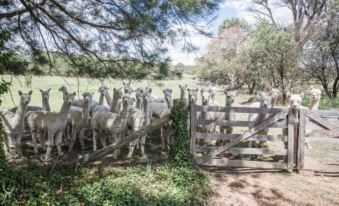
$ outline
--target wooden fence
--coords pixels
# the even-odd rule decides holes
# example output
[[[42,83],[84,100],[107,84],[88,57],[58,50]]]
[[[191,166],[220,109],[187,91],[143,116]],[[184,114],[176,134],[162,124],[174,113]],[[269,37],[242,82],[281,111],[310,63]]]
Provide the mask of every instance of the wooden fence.
[[[323,119],[324,115],[335,117],[339,115],[338,113],[326,111],[316,112],[307,110],[303,110],[294,113],[290,110],[280,108],[266,109],[242,107],[196,106],[198,105],[191,105],[190,128],[190,150],[195,158],[197,164],[204,166],[225,167],[269,168],[270,169],[285,169],[289,171],[296,169],[302,170],[308,168],[304,166],[305,155],[315,155],[330,156],[339,159],[339,153],[331,152],[311,152],[305,149],[305,142],[313,142],[320,141],[324,143],[339,144],[339,139],[331,138],[325,138],[305,137],[305,131],[308,124],[306,120],[306,115],[322,127],[337,132],[339,131],[339,124],[336,125]],[[226,113],[231,111],[236,114],[236,118],[241,114],[265,113],[269,114],[268,118],[251,128],[247,129],[250,122],[242,120],[229,121],[227,120],[208,120],[200,118],[201,112],[213,112]],[[232,132],[232,134],[220,133],[213,131],[200,130],[211,125],[218,127],[223,126],[238,128],[245,128],[245,132]],[[263,141],[268,142],[273,145],[280,144],[280,147],[258,148],[250,148],[246,146],[249,141]],[[272,130],[274,128],[281,128],[275,131],[274,135],[260,135],[261,131],[268,129]],[[258,159],[253,160],[252,156],[261,156],[260,162]],[[215,143],[221,140],[227,144],[219,145]],[[336,168],[330,170],[336,172]]]

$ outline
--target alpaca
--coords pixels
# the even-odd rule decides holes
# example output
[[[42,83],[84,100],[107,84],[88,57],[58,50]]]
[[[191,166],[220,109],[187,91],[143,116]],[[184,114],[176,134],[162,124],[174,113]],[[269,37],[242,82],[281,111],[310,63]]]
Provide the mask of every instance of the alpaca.
[[[27,112],[27,118],[31,120],[28,122],[32,133],[37,133],[41,135],[44,131],[47,131],[48,137],[48,141],[46,142],[47,148],[46,155],[46,159],[49,160],[51,155],[52,148],[54,144],[57,146],[58,154],[60,156],[64,155],[61,148],[62,138],[63,133],[67,125],[68,116],[68,112],[71,107],[73,101],[76,94],[74,93],[70,94],[66,93],[60,112],[37,111],[33,112]]]
[[[166,123],[168,124],[164,124],[161,128],[161,140],[162,150],[169,150],[170,144],[170,137],[171,127],[170,123]],[[173,108],[172,95],[172,90],[170,89],[164,89],[163,91],[164,97],[166,101],[167,105],[168,108],[161,113],[160,117],[162,117],[170,113],[172,108]]]
[[[4,127],[3,130],[7,138],[7,145],[10,153],[14,156],[15,152],[19,155],[22,156],[21,144],[22,135],[24,127],[25,121],[24,122],[26,110],[31,98],[32,90],[27,93],[23,93],[19,90],[20,99],[20,103],[15,113],[11,112],[0,112],[0,116],[2,123]],[[4,150],[7,151],[7,149]]]
[[[131,104],[129,110],[129,115],[128,126],[132,132],[135,132],[139,130],[144,126],[146,126],[150,124],[150,110],[149,105],[151,101],[150,95],[151,94],[147,92],[142,94],[142,90],[137,91],[135,92],[141,94],[137,96],[137,101],[140,96],[141,96],[140,100],[142,101],[142,104],[138,104],[143,106],[143,108],[139,108],[135,107]],[[140,148],[142,157],[146,157],[145,152],[145,144],[147,135],[145,135],[140,138],[131,142],[130,143],[129,148],[129,152],[127,158],[131,158],[133,155],[135,149],[140,143]]]
[[[128,96],[124,96],[122,101],[123,103],[123,109],[120,114],[116,113],[110,113],[112,112],[107,113],[99,112],[94,113],[93,117],[91,121],[91,125],[93,130],[93,150],[96,151],[97,147],[96,140],[99,139],[103,147],[106,147],[106,134],[110,135],[109,141],[110,139],[112,143],[119,143],[121,134],[125,132],[127,128],[127,124],[129,112],[128,111],[129,105],[133,104],[132,103],[132,99]],[[114,158],[117,158],[117,156],[119,152],[118,148],[114,153]]]
[[[220,104],[215,100],[215,98],[217,90],[217,88],[213,86],[211,86],[209,92],[210,90],[210,105],[213,105],[216,106]]]
[[[90,107],[92,99],[92,94],[88,92],[84,92],[86,93],[83,93],[83,107],[81,108],[76,107],[72,106],[69,111],[68,114],[68,123],[71,129],[71,135],[70,140],[71,140],[68,151],[71,152],[72,150],[77,137],[78,135],[80,141],[81,149],[84,150],[84,135],[85,129],[90,127]]]
[[[151,98],[151,101],[150,106],[152,115],[151,116],[156,118],[160,118],[163,111],[167,109],[168,109],[168,103],[171,102],[171,92],[167,92],[165,98],[161,99],[153,99],[155,98],[151,95],[152,91],[152,88],[147,88],[146,86],[145,91],[145,93],[149,93]]]
[[[235,100],[236,92],[237,91],[226,91],[224,92],[226,97],[225,103],[225,107],[229,107],[228,108],[232,107]],[[232,109],[228,110],[230,111],[225,112],[224,116],[224,120],[231,121],[236,121],[236,114],[234,110]],[[225,126],[221,126],[220,128],[220,132],[223,133],[228,134],[232,134],[233,132],[233,127]]]
[[[259,112],[261,113],[250,114],[248,118],[249,124],[249,130],[258,124],[259,124],[269,117],[269,113],[265,112]],[[272,104],[272,98],[268,93],[264,92],[258,92],[258,97],[260,100],[260,106],[259,108],[263,109],[267,109],[271,108]],[[260,148],[264,147],[265,145],[265,141],[250,141],[249,143],[249,147]],[[269,130],[270,129],[266,128],[257,133],[260,135],[267,135]]]
[[[315,88],[311,86],[310,89],[309,93],[311,101],[310,108],[309,106],[309,110],[312,110],[317,111],[319,109],[319,105],[321,98],[321,92],[323,92],[319,89]],[[305,132],[305,136],[308,137],[312,134],[313,129],[311,127],[310,129],[310,124],[306,124]],[[308,143],[306,142],[305,144],[308,149],[312,149],[310,143]],[[306,120],[309,121],[309,119]]]
[[[44,133],[38,134],[36,132],[32,132],[32,138],[34,150],[34,153],[36,154],[38,153],[37,140],[38,137],[39,141],[39,142],[42,147],[44,150],[46,149],[45,144],[46,131],[42,132]],[[42,102],[43,108],[42,110],[46,111],[50,111],[49,97],[49,93],[51,89],[44,91],[40,89],[40,90],[42,97]],[[32,118],[29,116],[25,118],[27,119],[27,124],[29,127],[28,121],[33,121],[29,119]],[[32,131],[32,130],[29,126],[30,131]]]

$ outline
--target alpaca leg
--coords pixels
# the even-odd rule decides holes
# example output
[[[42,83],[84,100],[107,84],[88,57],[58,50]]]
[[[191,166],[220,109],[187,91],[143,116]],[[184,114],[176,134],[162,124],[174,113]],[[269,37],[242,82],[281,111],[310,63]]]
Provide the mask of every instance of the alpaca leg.
[[[166,147],[165,142],[165,132],[163,127],[161,127],[161,147],[163,151],[164,151]]]
[[[37,140],[37,131],[32,131],[32,142],[33,140],[34,153],[37,154],[38,153]]]
[[[94,128],[93,131],[93,151],[96,151],[97,149],[97,139],[98,133]]]
[[[120,149],[115,149],[113,153],[114,159],[117,159],[119,155],[120,151]],[[113,144],[117,144],[120,140],[120,139],[119,135],[114,134],[116,135],[113,136],[114,142]]]
[[[145,150],[145,144],[147,135],[145,135],[140,138],[140,143],[141,153],[142,157],[146,157]]]
[[[63,137],[62,132],[58,132],[56,136],[56,144],[59,157],[60,155],[61,157],[64,153],[63,154],[61,146],[62,142],[62,135]]]
[[[37,137],[41,146],[43,149],[44,150],[46,150],[46,140],[45,142],[46,131],[40,131],[37,133]]]
[[[71,135],[71,139],[68,152],[71,152],[73,149],[74,144],[76,140],[76,136],[77,132],[75,128],[73,126],[72,134]]]
[[[48,131],[48,141],[46,142],[47,148],[46,153],[46,157],[44,157],[48,160],[51,159],[51,153],[54,142],[54,133],[50,131]]]
[[[16,142],[15,145],[16,150],[19,157],[20,157],[24,156],[22,154],[21,142],[21,138],[22,134],[20,134],[16,136],[15,141]]]
[[[130,142],[129,147],[129,152],[127,157],[128,159],[132,157],[136,146],[138,144],[138,140],[133,140],[135,141]]]
[[[79,135],[79,139],[82,152],[83,151],[85,150],[85,146],[84,142],[85,136],[85,130],[87,130],[83,128],[83,130],[82,128]]]

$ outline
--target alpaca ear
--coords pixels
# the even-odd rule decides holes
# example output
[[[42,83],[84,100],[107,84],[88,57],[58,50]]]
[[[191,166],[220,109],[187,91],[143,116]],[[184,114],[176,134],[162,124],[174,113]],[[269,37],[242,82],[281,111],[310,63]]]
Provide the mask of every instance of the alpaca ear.
[[[71,93],[74,95],[72,96],[76,96],[76,92]]]
[[[186,89],[187,88],[187,84],[185,84]]]
[[[191,89],[187,88],[187,91],[190,92],[190,90]]]
[[[27,93],[30,95],[34,92],[31,90]]]
[[[42,93],[43,93],[43,90],[41,89],[38,90]]]
[[[21,97],[22,94],[22,91],[19,90],[18,93]]]
[[[181,84],[179,84],[179,88],[182,88]]]
[[[152,88],[149,88],[149,93],[152,93]]]
[[[197,92],[200,90],[198,88],[194,90]]]
[[[169,92],[172,93],[172,89],[170,89]]]
[[[50,92],[51,90],[51,88],[50,88],[46,91]]]

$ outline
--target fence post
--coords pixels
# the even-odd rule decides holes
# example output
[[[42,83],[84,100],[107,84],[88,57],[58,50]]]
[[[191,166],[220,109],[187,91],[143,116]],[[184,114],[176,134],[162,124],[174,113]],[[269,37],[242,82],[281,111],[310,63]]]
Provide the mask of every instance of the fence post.
[[[197,117],[196,110],[196,106],[195,102],[192,102],[190,105],[190,151],[194,158],[196,154],[196,127],[197,127],[196,123]]]
[[[292,109],[289,109],[288,118],[288,126],[287,130],[288,130],[287,154],[287,170],[291,172],[292,172],[294,165],[293,166],[294,160],[294,122],[295,116],[293,113]]]
[[[298,153],[297,164],[297,169],[300,170],[304,169],[304,164],[305,146],[305,136],[306,118],[306,110],[302,109],[300,111],[300,116],[298,132],[299,133],[298,142],[298,150],[297,155]]]

